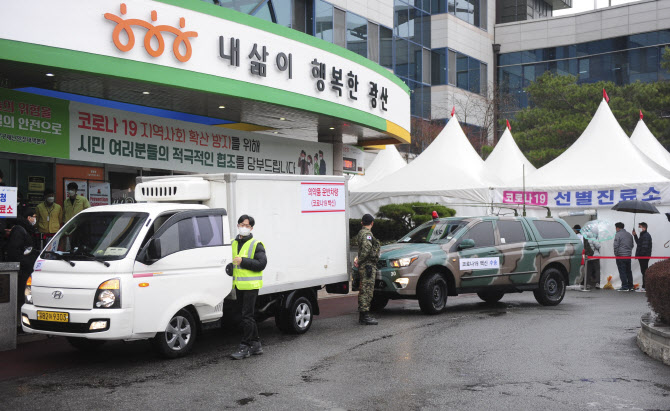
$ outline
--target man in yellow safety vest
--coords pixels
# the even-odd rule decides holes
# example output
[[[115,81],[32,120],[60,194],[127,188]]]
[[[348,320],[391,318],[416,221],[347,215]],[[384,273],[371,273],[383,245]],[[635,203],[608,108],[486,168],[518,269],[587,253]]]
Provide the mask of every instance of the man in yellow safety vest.
[[[263,353],[254,316],[255,305],[259,290],[263,286],[262,273],[267,264],[266,252],[263,243],[255,239],[251,233],[255,224],[254,218],[245,214],[238,218],[238,230],[239,234],[232,243],[233,259],[233,285],[235,289],[237,301],[242,315],[243,338],[237,352],[231,355],[233,359],[238,360],[247,358],[251,355],[259,355]]]

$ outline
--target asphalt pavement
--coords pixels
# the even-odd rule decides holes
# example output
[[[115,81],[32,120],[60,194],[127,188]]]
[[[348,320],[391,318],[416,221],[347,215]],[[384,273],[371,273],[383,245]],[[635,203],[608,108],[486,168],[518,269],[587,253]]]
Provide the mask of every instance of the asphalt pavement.
[[[391,409],[518,410],[602,410],[625,409],[670,410],[670,368],[642,353],[634,342],[642,314],[649,311],[644,294],[597,290],[589,292],[570,291],[558,307],[541,307],[530,293],[506,295],[501,302],[488,306],[472,294],[449,298],[447,312],[436,316],[423,316],[415,301],[394,301],[379,315],[380,326],[358,326],[355,295],[321,300],[322,313],[305,336],[281,335],[271,319],[258,325],[266,354],[237,362],[227,358],[235,349],[240,335],[216,328],[200,336],[192,356],[175,360],[163,360],[155,355],[146,341],[109,343],[95,354],[81,354],[70,347],[61,337],[21,344],[17,350],[0,353],[0,396],[3,409],[221,409],[228,408],[282,410],[344,409],[379,410]]]

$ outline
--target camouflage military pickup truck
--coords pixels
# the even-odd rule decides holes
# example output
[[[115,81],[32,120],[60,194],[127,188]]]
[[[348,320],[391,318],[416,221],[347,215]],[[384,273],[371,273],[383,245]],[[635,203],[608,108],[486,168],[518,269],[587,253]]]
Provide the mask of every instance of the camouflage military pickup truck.
[[[435,219],[420,226],[395,243],[382,247],[378,265],[382,279],[376,281],[371,310],[382,310],[390,299],[418,299],[422,312],[435,315],[445,309],[447,297],[465,293],[476,293],[485,302],[497,302],[507,293],[533,291],[536,299],[542,305],[557,305],[563,300],[567,284],[572,284],[579,274],[583,244],[566,223],[558,218],[505,217],[489,216],[460,218],[456,217]]]

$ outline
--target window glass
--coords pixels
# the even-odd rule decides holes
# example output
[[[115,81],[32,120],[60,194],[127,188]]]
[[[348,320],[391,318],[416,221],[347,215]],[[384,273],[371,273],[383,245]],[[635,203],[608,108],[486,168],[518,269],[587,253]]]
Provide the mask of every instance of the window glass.
[[[280,25],[287,27],[292,27],[292,0],[270,0],[269,4],[271,5],[275,18],[274,22]]]
[[[423,87],[423,92],[422,117],[425,119],[430,120],[432,116],[431,115],[432,109],[431,104],[431,87]]]
[[[376,23],[367,22],[367,32],[368,36],[367,47],[367,58],[374,62],[379,62],[379,48],[380,44],[379,37],[379,27]]]
[[[480,93],[480,64],[478,60],[469,57],[468,80],[468,91],[475,93]]]
[[[410,7],[408,13],[408,22],[407,27],[408,33],[407,38],[412,41],[421,44],[421,28],[420,28],[422,12],[414,8]]]
[[[440,49],[435,49],[431,50],[431,85],[442,85],[447,84],[447,49],[442,48]]]
[[[368,23],[366,19],[352,13],[346,13],[346,44],[348,49],[364,57],[367,57],[367,53]]]
[[[480,63],[480,94],[484,96],[488,95],[487,94],[488,86],[488,78],[487,65],[483,63]]]
[[[321,0],[315,0],[315,37],[331,42],[333,41],[333,6]]]
[[[443,242],[451,240],[453,236],[457,234],[467,223],[461,220],[441,220],[437,222],[429,221],[418,227],[398,241],[400,243],[424,243],[429,242],[434,243],[439,242]]]
[[[379,30],[380,44],[380,56],[379,61],[380,65],[389,69],[393,69],[393,40],[392,31],[389,27],[380,26]]]
[[[414,43],[409,43],[409,70],[408,77],[413,80],[421,81],[422,68],[422,47]]]
[[[534,220],[533,223],[540,235],[544,239],[550,239],[569,238],[570,234],[567,230],[561,223],[554,221],[544,221]]]
[[[262,19],[269,22],[274,22],[270,9],[269,3],[265,3],[253,14],[254,16]]]
[[[526,234],[520,221],[513,221],[499,220],[497,224],[500,236],[500,240],[501,244],[509,244],[522,242],[526,242],[527,240]]]
[[[455,14],[458,18],[463,20],[471,24],[474,24],[474,5],[473,3],[478,0],[456,0],[456,7]]]
[[[447,12],[446,7],[447,0],[432,0],[431,5],[431,13],[434,14],[445,13]]]
[[[396,75],[406,77],[408,76],[408,41],[397,37],[395,40],[396,47],[395,48],[395,71]]]
[[[423,70],[421,78],[423,83],[430,83],[431,79],[431,54],[429,50],[425,48],[421,50],[422,60],[422,70]]]
[[[468,63],[469,57],[461,54],[457,53],[456,59],[457,77],[456,82],[456,86],[463,89],[468,89]]]
[[[454,85],[457,83],[456,79],[457,75],[457,71],[456,66],[457,62],[456,55],[457,55],[454,51],[450,50],[448,52],[448,72],[447,70],[448,78],[448,83]]]
[[[470,239],[474,240],[475,244],[475,248],[484,247],[495,246],[495,237],[493,227],[493,223],[489,221],[479,223],[466,232],[464,236],[461,239],[461,241],[465,239]]]
[[[409,21],[408,7],[406,4],[398,0],[395,0],[394,9],[394,27],[395,35],[400,37],[407,38],[409,34],[408,19]]]
[[[217,216],[199,216],[181,220],[171,226],[164,232],[160,235],[161,247],[161,258],[177,252],[202,247],[220,246],[223,245],[223,230],[221,217]]]

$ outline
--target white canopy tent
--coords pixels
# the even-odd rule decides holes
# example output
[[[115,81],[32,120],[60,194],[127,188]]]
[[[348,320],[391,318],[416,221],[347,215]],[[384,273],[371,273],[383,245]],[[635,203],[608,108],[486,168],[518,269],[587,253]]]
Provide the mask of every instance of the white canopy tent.
[[[473,212],[472,207],[452,206],[448,204],[473,203],[480,204],[490,202],[490,187],[500,184],[498,180],[488,175],[482,159],[476,152],[463,132],[456,117],[454,115],[427,149],[405,167],[379,180],[351,191],[351,216],[355,218],[367,213],[375,214],[382,205],[388,204],[420,201],[425,202],[433,202],[449,206],[456,209],[460,216],[467,207],[469,213]],[[477,207],[480,214],[486,213],[486,207]]]
[[[528,175],[537,169],[527,160],[517,145],[509,129],[505,127],[505,131],[495,147],[493,151],[485,161],[485,166],[489,174],[497,176],[501,181],[504,186],[512,183],[522,177],[525,169],[525,175]]]
[[[525,198],[527,204],[547,205],[554,215],[565,216],[570,224],[587,222],[589,218],[584,216],[584,210],[595,210],[598,219],[624,223],[626,231],[631,232],[641,220],[647,222],[653,239],[653,256],[670,256],[670,251],[663,246],[670,238],[665,238],[669,223],[663,213],[670,212],[670,172],[657,164],[644,154],[631,141],[616,120],[607,103],[603,100],[588,126],[576,142],[557,158],[526,177]],[[660,214],[631,214],[611,210],[612,206],[623,200],[634,200],[650,201],[660,210]],[[524,194],[521,189],[521,179],[517,179],[512,188],[495,190],[496,201],[508,203],[523,203]],[[612,275],[615,286],[620,283],[615,260],[601,260],[601,285],[606,281],[607,276]],[[613,240],[602,242],[601,256],[613,256]],[[634,283],[642,283],[638,262],[632,261]],[[529,208],[529,215],[546,215],[545,209]]]
[[[365,176],[356,175],[350,179],[348,184],[350,192],[358,188],[372,183],[381,179],[386,176],[391,174],[407,165],[406,161],[402,157],[394,145],[387,145],[384,149],[379,151],[370,165],[365,171]]]
[[[630,138],[630,140],[639,150],[656,163],[666,169],[670,171],[670,154],[656,138],[647,127],[643,119],[640,119]]]

